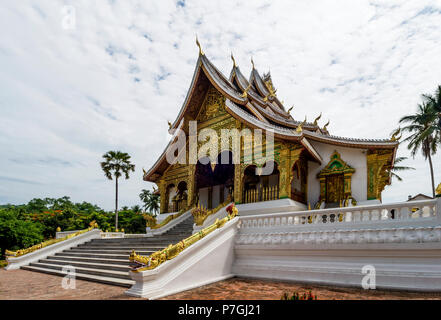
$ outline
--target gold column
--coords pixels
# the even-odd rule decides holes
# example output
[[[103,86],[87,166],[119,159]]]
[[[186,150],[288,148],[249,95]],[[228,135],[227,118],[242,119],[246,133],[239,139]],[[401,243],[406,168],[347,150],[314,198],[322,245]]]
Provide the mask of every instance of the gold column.
[[[377,199],[381,200],[381,193],[387,183],[388,176],[385,172],[386,170],[386,166],[392,153],[375,151],[368,152],[367,157],[367,200]]]
[[[160,213],[165,213],[167,208],[167,200],[168,202],[166,191],[166,185],[164,180],[160,180],[159,182],[160,200]]]
[[[349,198],[352,194],[351,189],[351,179],[352,173],[347,174],[346,172],[344,175],[344,194],[345,200],[348,196]]]
[[[287,192],[289,199],[291,196],[292,182],[294,177],[293,172],[293,167],[295,163],[299,160],[300,160],[301,153],[303,150],[303,148],[298,149],[290,150],[288,164],[289,162],[288,171],[288,178],[289,176],[287,183]],[[306,192],[305,195],[306,197]]]
[[[238,204],[242,203],[243,181],[243,169],[244,165],[242,164],[235,164],[234,177],[234,190],[233,194],[235,203]]]
[[[279,174],[279,198],[281,199],[290,197],[290,181],[291,181],[290,177],[291,175],[289,166],[290,166],[289,155],[290,157],[290,151],[287,145],[283,143],[281,145],[280,155]]]
[[[195,197],[195,175],[196,165],[194,164],[189,164],[188,167],[188,183],[187,188],[188,190],[187,205],[189,209],[194,203]]]

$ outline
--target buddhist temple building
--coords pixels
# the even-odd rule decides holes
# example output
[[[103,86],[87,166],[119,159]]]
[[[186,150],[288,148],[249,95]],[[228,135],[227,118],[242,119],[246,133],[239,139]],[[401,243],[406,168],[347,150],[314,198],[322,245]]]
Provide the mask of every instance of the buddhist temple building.
[[[187,163],[169,163],[166,156],[167,150],[178,138],[173,136],[168,146],[149,170],[144,173],[143,179],[157,184],[161,200],[160,213],[179,211],[200,204],[209,209],[231,200],[238,204],[276,200],[288,198],[298,203],[301,208],[323,208],[372,203],[380,203],[383,188],[391,182],[390,170],[393,165],[398,145],[397,137],[382,140],[335,137],[327,129],[328,124],[319,126],[320,115],[312,122],[293,118],[289,111],[277,97],[275,85],[269,73],[261,75],[252,62],[252,71],[248,78],[244,76],[232,57],[233,65],[229,77],[224,76],[210,61],[199,46],[199,56],[186,98],[174,122],[169,124],[170,130],[179,129],[186,134],[186,151],[182,153]],[[265,159],[271,157],[273,171],[261,175],[259,169],[267,165],[258,159],[247,159],[245,142],[241,143],[241,156],[236,155],[230,144],[211,141],[218,144],[218,158],[199,158],[195,164],[188,160],[192,155],[188,148],[191,138],[189,121],[197,121],[197,132],[208,127],[220,135],[223,129],[249,130],[253,132],[257,129],[272,132],[274,140],[270,154],[265,150]],[[265,142],[263,138],[261,145],[252,145],[256,149],[263,148]],[[197,140],[198,148],[205,142]],[[235,156],[240,160],[233,162]]]

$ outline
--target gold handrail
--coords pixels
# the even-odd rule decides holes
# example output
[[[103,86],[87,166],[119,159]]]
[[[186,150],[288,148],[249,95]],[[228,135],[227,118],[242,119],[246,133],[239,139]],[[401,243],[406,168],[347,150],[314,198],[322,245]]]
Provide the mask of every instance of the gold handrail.
[[[183,209],[181,209],[178,213],[169,215],[162,221],[158,225],[156,218],[148,214],[144,215],[144,219],[146,220],[146,226],[151,228],[152,229],[158,229],[164,226],[170,222],[171,221],[179,217],[187,211],[189,211],[185,208]]]
[[[134,262],[141,265],[141,267],[132,267],[132,272],[139,272],[154,269],[163,263],[174,258],[180,254],[183,250],[217,229],[222,227],[229,221],[238,215],[238,210],[233,204],[227,208],[228,215],[222,219],[216,219],[215,223],[207,227],[174,245],[170,245],[165,249],[155,252],[149,256],[142,256],[137,254],[133,249],[129,259],[130,262]]]
[[[5,254],[8,256],[13,257],[19,257],[37,250],[48,246],[74,237],[89,231],[93,230],[94,228],[98,228],[98,225],[95,220],[90,223],[90,227],[86,229],[75,232],[68,235],[62,238],[56,239],[50,239],[38,244],[25,249],[20,249],[16,251],[5,250]]]
[[[208,210],[201,205],[199,204],[194,208],[193,208],[191,212],[193,216],[194,221],[197,226],[201,226],[208,217],[209,216],[214,214],[227,205],[232,202],[231,197],[227,197],[229,198],[224,202],[219,204],[216,208]]]

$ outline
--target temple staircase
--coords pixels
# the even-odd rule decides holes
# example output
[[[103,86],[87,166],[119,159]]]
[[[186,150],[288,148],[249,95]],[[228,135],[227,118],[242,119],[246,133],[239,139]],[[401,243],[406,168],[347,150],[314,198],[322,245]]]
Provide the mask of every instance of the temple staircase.
[[[97,282],[126,287],[130,287],[134,282],[129,275],[129,256],[133,248],[138,254],[145,255],[149,255],[170,245],[176,243],[192,234],[193,226],[193,217],[191,216],[165,233],[154,237],[130,238],[108,239],[95,239],[67,250],[45,258],[26,266],[22,266],[21,269],[66,277],[67,274],[65,270],[66,266],[71,266],[75,268],[75,279]]]

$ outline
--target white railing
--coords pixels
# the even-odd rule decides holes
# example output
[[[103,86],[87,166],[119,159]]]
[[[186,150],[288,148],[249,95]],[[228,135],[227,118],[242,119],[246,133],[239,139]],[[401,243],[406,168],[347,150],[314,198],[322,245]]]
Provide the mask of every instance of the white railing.
[[[301,211],[285,213],[256,215],[241,217],[241,230],[258,228],[289,227],[334,227],[332,228],[350,227],[356,224],[366,224],[370,226],[381,224],[400,224],[401,222],[414,223],[422,221],[431,221],[435,219],[440,219],[441,224],[441,200],[435,199],[398,203],[348,207],[316,210]]]
[[[191,208],[184,213],[178,217],[173,219],[163,226],[159,228],[155,229],[152,229],[149,227],[146,228],[146,237],[151,237],[163,234],[180,223],[187,219],[191,216]]]
[[[125,233],[123,232],[102,232],[101,234],[101,238],[105,239],[118,238],[125,238]]]

